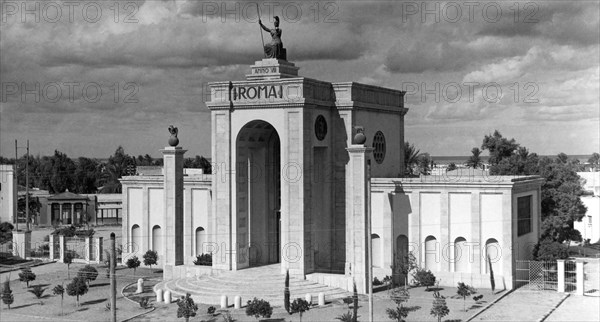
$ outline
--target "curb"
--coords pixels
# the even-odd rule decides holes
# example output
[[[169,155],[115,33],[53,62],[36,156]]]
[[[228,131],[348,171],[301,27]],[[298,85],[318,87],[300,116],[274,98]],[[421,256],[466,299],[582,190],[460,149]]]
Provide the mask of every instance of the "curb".
[[[541,319],[537,320],[537,322],[542,322],[548,318],[565,300],[571,295],[570,293],[566,293],[566,294],[559,302],[556,306],[551,309],[550,310],[549,312],[544,315]]]
[[[481,314],[486,311],[495,304],[502,299],[513,292],[516,289],[512,289],[510,290],[496,299],[490,303],[485,307],[481,310],[470,317],[466,320],[466,322],[470,322],[471,321]]]

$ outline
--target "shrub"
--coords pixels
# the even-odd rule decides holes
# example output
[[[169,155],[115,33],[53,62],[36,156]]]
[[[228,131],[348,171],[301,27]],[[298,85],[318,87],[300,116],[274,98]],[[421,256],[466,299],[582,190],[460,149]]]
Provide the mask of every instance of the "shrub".
[[[478,292],[473,287],[462,282],[458,282],[457,290],[457,294],[462,297],[463,297],[463,308],[466,313],[466,297],[474,294]]]
[[[423,269],[417,269],[413,276],[415,280],[419,286],[425,286],[427,291],[428,289],[429,291],[429,287],[435,285],[436,280],[435,276],[431,271]]]
[[[143,256],[143,262],[145,266],[149,266],[152,267],[152,265],[156,265],[158,260],[158,256],[157,252],[152,250],[148,250]]]
[[[285,284],[284,293],[284,307],[286,311],[287,312],[291,314],[290,311],[290,300],[289,281],[289,270],[286,270]]]
[[[79,306],[79,297],[82,296],[87,293],[88,289],[85,279],[79,277],[75,277],[72,281],[72,282],[67,285],[67,294],[70,296],[76,296],[77,305]]]
[[[21,269],[21,273],[17,274],[19,275],[19,280],[22,282],[26,282],[27,286],[27,288],[29,287],[29,283],[30,281],[34,281],[36,278],[36,276],[32,271],[30,267],[26,267]]]
[[[384,283],[376,277],[374,277],[372,284],[373,286],[377,286],[385,284]]]
[[[441,319],[445,316],[449,314],[449,310],[444,296],[440,295],[439,292],[435,291],[433,295],[434,297],[433,306],[430,312],[430,314],[438,318],[438,322],[441,322]]]
[[[210,254],[205,254],[197,255],[197,259],[193,261],[195,265],[212,266],[212,253]]]
[[[61,285],[56,285],[53,289],[53,294],[56,295],[60,295],[61,297],[61,316],[63,313],[63,303],[65,290],[63,286]]]
[[[227,311],[221,316],[223,317],[223,321],[226,322],[233,322],[235,321],[231,315],[229,311]]]
[[[40,299],[40,305],[43,305],[41,299],[46,289],[43,289],[41,285],[35,285],[32,290],[29,290],[29,292],[33,294],[39,301]]]
[[[257,319],[260,317],[266,318],[270,318],[273,310],[269,302],[262,299],[255,298],[251,301],[247,301],[246,311],[246,315],[253,316]]]
[[[181,297],[181,298],[177,303],[178,307],[177,314],[177,318],[184,318],[186,322],[190,320],[188,319],[195,316],[198,309],[198,307],[194,302],[189,293],[187,293],[185,297]]]
[[[544,239],[534,246],[533,255],[536,260],[543,261],[554,261],[558,259],[565,259],[569,257],[568,248],[561,243],[548,239]]]
[[[353,298],[352,296],[348,296],[348,297],[343,298],[343,303],[347,305],[348,307],[349,310],[350,308],[350,304],[354,303],[353,302]]]
[[[10,306],[14,301],[14,297],[11,290],[10,285],[8,278],[4,282],[3,286],[2,291],[0,296],[4,304],[6,304],[10,311]]]
[[[126,261],[126,266],[129,268],[134,270],[134,277],[137,267],[139,267],[141,263],[138,258],[137,256],[133,256]]]
[[[90,282],[95,280],[98,276],[98,272],[96,268],[90,265],[86,265],[85,267],[81,268],[78,272],[77,276],[84,279],[87,283],[89,287]]]
[[[68,274],[68,278],[70,278],[70,264],[72,263],[73,259],[73,254],[70,252],[65,252],[63,260],[64,263],[67,264],[68,269],[67,270]]]
[[[208,307],[207,312],[209,314],[214,314],[216,310],[217,309],[213,306],[209,306],[211,307]]]
[[[403,322],[410,312],[420,309],[420,306],[406,307],[403,303],[408,301],[410,297],[410,294],[407,288],[400,288],[392,291],[390,294],[391,299],[397,304],[397,308],[389,308],[385,310],[389,318],[395,321],[399,322]]]
[[[309,304],[306,300],[300,298],[296,298],[291,304],[290,309],[290,314],[299,313],[300,321],[301,322],[302,320],[302,316],[304,312],[309,310],[310,309],[310,305]]]
[[[147,297],[142,297],[139,302],[139,304],[140,308],[145,309],[147,309],[149,306],[149,298]]]
[[[342,322],[353,322],[353,316],[352,312],[349,311],[345,313],[336,317],[335,319],[339,320]]]

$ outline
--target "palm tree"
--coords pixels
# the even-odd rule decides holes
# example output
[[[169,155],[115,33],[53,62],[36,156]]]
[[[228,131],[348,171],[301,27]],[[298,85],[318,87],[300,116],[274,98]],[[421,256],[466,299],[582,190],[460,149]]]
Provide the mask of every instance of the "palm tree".
[[[416,147],[408,142],[404,142],[404,154],[405,170],[404,168],[405,175],[413,175],[413,167],[417,164],[419,160],[420,150],[416,149]]]
[[[466,163],[466,166],[471,168],[476,169],[480,167],[483,167],[483,162],[481,159],[480,155],[482,151],[479,148],[475,147],[470,151],[472,152],[472,156],[470,156]]]

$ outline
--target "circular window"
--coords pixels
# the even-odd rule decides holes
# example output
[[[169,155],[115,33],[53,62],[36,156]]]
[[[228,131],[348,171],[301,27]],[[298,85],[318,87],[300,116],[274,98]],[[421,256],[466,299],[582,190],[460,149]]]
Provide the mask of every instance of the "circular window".
[[[380,165],[383,161],[385,157],[386,151],[386,147],[385,138],[382,132],[378,131],[375,135],[373,140],[374,156],[375,161]]]
[[[327,131],[327,123],[324,116],[323,115],[319,115],[316,119],[315,124],[315,134],[318,140],[321,141],[326,137]]]

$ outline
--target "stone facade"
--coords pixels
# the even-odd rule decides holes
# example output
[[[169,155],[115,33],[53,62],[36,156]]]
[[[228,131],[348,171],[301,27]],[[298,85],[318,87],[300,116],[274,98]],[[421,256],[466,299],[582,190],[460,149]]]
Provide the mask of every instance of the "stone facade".
[[[534,177],[515,178],[501,177],[475,179],[431,177],[411,179],[399,178],[404,166],[404,92],[351,82],[331,83],[298,76],[298,68],[292,63],[265,58],[254,65],[245,81],[219,82],[209,84],[211,98],[206,104],[211,112],[212,175],[183,176],[183,184],[177,183],[178,162],[165,162],[165,168],[154,176],[144,175],[123,178],[123,243],[127,245],[123,260],[132,254],[162,247],[159,252],[167,279],[203,273],[205,269],[184,268],[200,253],[212,253],[212,273],[278,263],[280,272],[351,290],[354,281],[360,293],[366,292],[368,284],[368,244],[372,242],[375,276],[394,275],[395,279],[404,280],[397,273],[399,255],[407,255],[410,246],[420,265],[432,269],[445,285],[455,285],[456,280],[463,280],[479,286],[487,273],[484,256],[494,251],[494,269],[508,288],[512,287],[515,260],[527,258],[529,244],[538,241],[541,179]],[[356,145],[353,139],[360,127],[367,141]],[[469,261],[458,260],[463,248],[470,250]],[[442,251],[451,248],[451,261],[443,261]],[[171,253],[171,247],[176,253],[183,249],[183,262]],[[183,198],[176,198],[176,190],[183,190]],[[183,222],[182,233],[176,226]]]

